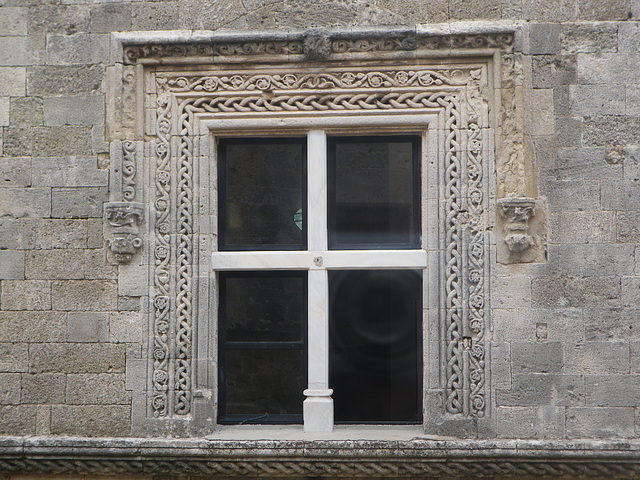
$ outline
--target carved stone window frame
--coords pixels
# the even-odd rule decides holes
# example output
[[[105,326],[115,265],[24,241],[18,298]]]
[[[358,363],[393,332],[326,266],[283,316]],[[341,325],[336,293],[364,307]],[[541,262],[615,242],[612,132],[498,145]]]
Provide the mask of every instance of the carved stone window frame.
[[[105,227],[113,262],[119,265],[121,294],[136,292],[144,299],[145,345],[127,352],[128,372],[134,384],[132,417],[133,435],[204,435],[216,429],[216,291],[209,258],[216,245],[214,159],[211,129],[234,128],[240,121],[248,131],[266,131],[275,124],[287,125],[287,118],[306,118],[308,125],[330,123],[329,117],[385,118],[385,128],[392,128],[394,117],[400,132],[407,118],[425,115],[435,120],[424,127],[429,152],[423,175],[423,219],[423,244],[428,256],[424,352],[424,428],[427,433],[451,432],[451,424],[462,433],[490,425],[495,417],[491,400],[489,272],[495,241],[490,234],[496,198],[531,196],[522,174],[526,166],[518,90],[521,86],[520,30],[512,25],[492,24],[461,25],[458,30],[450,25],[430,29],[320,30],[282,34],[264,33],[161,32],[112,34],[112,65],[108,68],[107,137],[111,144],[111,202],[105,206]]]

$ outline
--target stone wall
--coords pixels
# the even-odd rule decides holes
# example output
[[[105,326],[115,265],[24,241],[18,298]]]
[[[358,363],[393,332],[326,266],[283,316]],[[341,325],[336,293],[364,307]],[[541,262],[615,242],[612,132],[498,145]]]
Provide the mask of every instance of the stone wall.
[[[103,204],[109,200],[110,147],[105,138],[106,67],[110,65],[111,31],[218,29],[258,30],[424,24],[484,20],[518,24],[522,35],[522,83],[513,89],[524,108],[517,121],[523,132],[522,195],[538,199],[537,210],[543,212],[545,254],[533,263],[499,263],[491,256],[491,427],[484,433],[475,429],[473,435],[503,438],[635,438],[640,436],[640,12],[639,0],[484,0],[480,1],[330,0],[119,1],[115,0],[6,0],[0,3],[0,368],[0,435],[131,436],[132,396],[140,385],[145,299],[140,287],[123,282],[125,267],[108,263],[103,232]],[[430,433],[467,437],[469,431],[448,430],[446,422]]]

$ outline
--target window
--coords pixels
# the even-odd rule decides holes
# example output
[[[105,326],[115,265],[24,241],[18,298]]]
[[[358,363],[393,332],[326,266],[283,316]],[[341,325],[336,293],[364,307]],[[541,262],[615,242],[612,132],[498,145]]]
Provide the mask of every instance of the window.
[[[219,423],[304,423],[306,430],[327,431],[336,423],[421,423],[422,415],[422,270],[426,265],[426,253],[421,248],[421,134],[329,135],[323,130],[310,130],[306,136],[276,137],[227,137],[218,139],[218,214],[219,247],[211,262],[218,274],[219,296]]]

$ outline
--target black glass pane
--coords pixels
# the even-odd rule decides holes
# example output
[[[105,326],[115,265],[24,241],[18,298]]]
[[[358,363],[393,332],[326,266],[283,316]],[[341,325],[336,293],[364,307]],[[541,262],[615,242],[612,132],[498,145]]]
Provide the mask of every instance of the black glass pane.
[[[244,249],[255,247],[266,249],[283,248],[303,249],[306,245],[305,228],[306,191],[305,184],[306,140],[302,138],[280,138],[270,139],[253,138],[249,139],[220,139],[219,172],[220,196],[220,250]]]
[[[330,248],[346,248],[377,247],[410,248],[419,246],[419,178],[419,152],[420,138],[416,136],[388,136],[384,137],[338,137],[329,139],[329,234]]]
[[[229,350],[226,354],[226,370],[225,379],[226,401],[226,415],[245,415],[256,416],[269,415],[255,420],[264,423],[268,423],[269,417],[280,415],[302,415],[303,391],[305,389],[304,354],[303,350]]]
[[[330,386],[334,391],[335,421],[340,422],[399,422],[418,423],[421,419],[421,327],[420,329],[422,271],[394,270],[361,271],[329,271],[330,345]]]
[[[226,328],[225,335],[227,342],[262,342],[285,341],[303,341],[303,321],[306,317],[306,273],[298,272],[276,273],[255,273],[245,272],[241,273],[220,273],[221,313]]]

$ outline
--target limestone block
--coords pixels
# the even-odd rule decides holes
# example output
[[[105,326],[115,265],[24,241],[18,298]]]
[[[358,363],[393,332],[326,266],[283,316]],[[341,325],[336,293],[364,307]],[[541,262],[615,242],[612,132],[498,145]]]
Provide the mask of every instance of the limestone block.
[[[551,406],[529,407],[510,407],[498,407],[497,414],[498,436],[501,438],[564,438],[564,409]]]
[[[90,29],[91,33],[109,33],[113,31],[122,31],[131,30],[131,8],[130,4],[111,3],[107,3],[102,5],[95,5],[91,6],[91,16]]]
[[[598,21],[607,20],[627,20],[629,16],[631,0],[581,0],[577,2],[578,12],[578,20]]]
[[[93,343],[76,344],[66,343],[42,343],[30,345],[29,372],[34,373],[44,373],[48,372],[61,373],[124,373],[125,363],[125,345],[120,345]]]
[[[89,23],[89,7],[85,5],[56,5],[43,3],[30,9],[29,22],[29,30],[30,34],[56,34],[71,35],[88,31]]]
[[[549,136],[538,136],[533,139],[534,143],[534,162],[535,168],[541,169],[555,167],[555,160],[557,149],[555,135]]]
[[[577,211],[571,212],[555,212],[550,215],[551,239],[553,243],[583,244],[602,243],[616,243],[616,215],[612,212],[581,212]],[[618,217],[618,229],[621,221]],[[620,235],[618,231],[618,240]]]
[[[575,344],[584,341],[584,323],[582,310],[571,308],[556,308],[552,309],[494,309],[493,316],[494,338],[499,341],[509,342],[514,341],[527,341],[531,342],[539,340],[537,333],[538,327],[543,326],[546,330],[547,340],[555,342],[570,343]]]
[[[51,420],[51,407],[46,405],[38,405],[36,412],[36,435],[49,435],[51,432],[50,428]]]
[[[2,187],[27,187],[31,185],[31,162],[30,158],[26,157],[10,158],[12,157],[0,157],[0,182],[2,182]]]
[[[0,97],[0,127],[9,126],[9,121],[10,101],[9,97]]]
[[[587,84],[606,84],[611,85],[640,84],[640,53],[635,53],[605,53],[600,55],[578,54],[577,59],[577,70],[580,83]]]
[[[126,311],[124,312],[111,313],[109,324],[109,341],[115,343],[134,343],[141,344],[142,340],[143,324],[140,312],[132,312]]]
[[[19,250],[34,248],[35,244],[35,233],[30,226],[28,221],[32,219],[21,219],[19,220],[7,217],[0,217],[0,250],[10,250],[14,249]]]
[[[587,342],[573,346],[567,345],[565,355],[565,369],[566,373],[584,374],[605,374],[628,373],[630,368],[629,357],[629,341],[595,341],[593,342]]]
[[[55,435],[73,435],[113,437],[129,436],[131,427],[130,422],[131,406],[73,406],[62,405],[52,407],[51,420],[51,433]]]
[[[116,279],[116,268],[106,264],[104,250],[87,250],[73,249],[67,250],[57,249],[55,250],[35,250],[27,253],[26,268],[26,274],[28,279],[73,279],[77,280],[84,279]]]
[[[146,359],[130,358],[127,354],[126,367],[126,374],[125,389],[128,391],[132,391],[134,394],[145,391],[146,387],[146,373],[148,366],[148,362]]]
[[[9,127],[4,129],[4,154],[10,156],[44,156],[91,155],[91,127],[77,126],[60,126],[58,127]]]
[[[561,50],[562,54],[591,53],[618,52],[618,24],[613,22],[602,22],[596,23],[590,22],[588,23],[573,23],[562,25],[560,34]]]
[[[5,189],[0,189],[0,205],[2,205],[2,215],[15,218],[28,217],[49,217],[51,213],[51,189],[47,188],[10,188]]]
[[[575,7],[574,2],[567,0],[562,0],[555,2],[541,2],[537,0],[522,0],[522,13],[524,18],[537,21],[552,22],[565,22],[575,20]]]
[[[32,161],[33,179],[33,186],[62,186],[66,187],[75,186],[108,186],[108,171],[97,169],[97,164],[96,157],[34,157]]]
[[[614,407],[623,407],[625,406],[634,407],[640,404],[640,375],[586,375],[586,405],[591,406]]]
[[[69,312],[67,320],[67,342],[107,342],[109,337],[109,314],[102,312]]]
[[[101,92],[102,83],[104,76],[104,66],[100,65],[79,65],[77,66],[37,66],[29,67],[27,73],[27,90],[29,95],[34,96],[66,95],[70,96],[75,95],[88,95]],[[0,76],[2,71],[0,68]]]
[[[582,146],[582,118],[566,117],[557,117],[555,123],[556,144],[558,148],[563,147],[567,148],[572,147],[578,147]]]
[[[5,36],[22,36],[27,35],[27,30],[28,8],[20,7],[12,7],[4,6],[0,11],[0,32]]]
[[[597,245],[575,245],[559,246],[559,270],[568,275],[586,275],[590,276],[601,275],[629,275],[633,274],[634,268],[634,249],[632,245]]]
[[[381,0],[377,2],[377,7],[386,9],[404,19],[404,24],[439,23],[445,22],[449,19],[448,10],[449,6],[447,0],[438,0],[426,2],[407,2],[403,0]],[[247,8],[251,9],[250,5],[245,1]],[[259,3],[255,0],[252,0],[252,3]]]
[[[29,227],[35,232],[35,248],[40,249],[76,249],[95,248],[95,245],[88,245],[89,230],[91,227],[91,220],[85,219],[28,219]]]
[[[602,85],[573,85],[569,87],[571,114],[575,116],[617,115],[625,113],[625,87],[621,85],[604,86]]]
[[[555,132],[554,127],[553,108],[554,102],[552,89],[535,89],[525,91],[525,133],[532,135],[553,135]]]
[[[125,389],[125,378],[124,374],[71,374],[67,376],[67,388],[66,403],[73,405],[85,405],[89,404],[98,405],[106,405],[131,404],[131,399],[130,395]]]
[[[511,347],[512,371],[513,375],[532,373],[558,373],[562,371],[564,360],[563,344],[560,342],[512,342]]]
[[[11,99],[10,114],[11,125],[15,127],[38,126],[43,126],[43,100],[39,97],[17,97]]]
[[[36,374],[22,374],[22,403],[29,404],[58,404],[65,403],[65,379],[66,375],[57,373],[40,373]]]
[[[0,66],[27,66],[40,63],[41,48],[36,37],[16,36],[0,36]]]
[[[576,55],[535,55],[532,59],[532,72],[533,80],[532,84],[534,89],[540,88],[544,89],[551,88],[561,85],[566,85],[575,83],[576,79]]]
[[[24,279],[25,271],[25,266],[24,251],[16,250],[4,250],[0,252],[0,280],[17,279]]]
[[[639,338],[640,334],[640,310],[629,308],[624,309],[619,307],[602,309],[598,308],[589,309],[585,314],[585,339],[588,341],[602,341],[611,340],[615,341],[624,340],[628,340],[631,338]],[[624,288],[623,290],[623,299],[624,297]]]
[[[634,427],[634,409],[629,407],[578,407],[574,408],[568,408],[566,414],[566,438],[630,438],[635,436]]]
[[[21,96],[25,95],[26,79],[26,67],[0,67],[0,96]]]
[[[109,153],[109,143],[105,141],[105,130],[104,125],[96,125],[92,127],[91,136],[92,134],[92,151],[97,154],[104,153]]]
[[[618,37],[619,51],[626,53],[635,53],[640,51],[640,25],[636,22],[620,22],[618,29]]]
[[[57,218],[98,218],[102,217],[103,205],[108,199],[108,191],[106,187],[85,187],[69,188],[61,187],[52,189],[52,217]]]
[[[570,107],[569,94],[569,90],[570,86],[566,85],[558,85],[553,90],[554,111],[555,117],[565,117],[570,116],[571,112]]]
[[[179,6],[177,1],[162,1],[158,2],[132,5],[132,28],[135,30],[159,30],[176,29],[180,28],[178,20],[179,16],[178,10]],[[195,25],[188,27],[195,29],[201,29],[204,27]],[[188,5],[182,5],[184,17]],[[217,3],[210,6],[217,8],[221,5]],[[183,2],[187,4],[190,2]],[[205,19],[198,19],[201,21]]]
[[[455,0],[450,2],[449,7],[449,19],[472,19],[474,20],[479,18],[486,19],[499,19],[501,16],[501,0],[487,0],[476,2],[471,2],[460,0]]]
[[[105,34],[58,35],[52,34],[47,36],[46,52],[48,65],[75,65],[105,63],[108,61],[109,45],[109,36]]]
[[[532,306],[540,308],[555,308],[559,307],[574,308],[597,306],[601,307],[608,306],[619,306],[621,295],[619,277],[589,277],[585,278],[562,276],[547,277],[542,276],[532,279]]]
[[[105,245],[104,241],[103,230],[103,223],[102,219],[98,218],[90,218],[86,220],[88,233],[87,236],[87,248],[101,248]]]
[[[625,113],[628,115],[640,115],[640,86],[636,85],[626,85],[626,98]]]
[[[118,291],[119,295],[136,297],[148,295],[149,291],[148,280],[148,267],[143,265],[123,265],[119,268],[118,283]]]
[[[640,341],[631,341],[630,344],[631,369],[632,374],[640,374]]]
[[[49,281],[31,280],[4,280],[2,286],[0,304],[3,310],[51,310],[51,284]]]
[[[529,276],[514,276],[507,277],[499,277],[495,278],[491,289],[494,296],[494,302],[492,306],[495,308],[526,308],[530,305],[531,299],[531,280]]]
[[[104,123],[104,98],[99,95],[94,95],[86,96],[79,95],[75,96],[44,97],[44,125],[49,126],[72,125],[95,125]]]
[[[560,53],[560,26],[556,23],[532,23],[529,27],[529,38],[530,52],[533,55],[548,54],[553,54]]]
[[[119,296],[118,299],[118,311],[139,311],[141,308],[141,297]]]
[[[21,375],[17,373],[0,373],[0,405],[16,405],[21,403]],[[27,401],[22,403],[28,403]]]
[[[84,311],[103,311],[116,310],[117,306],[117,286],[115,281],[109,280],[64,280],[62,281],[54,281],[52,286],[53,302],[53,308],[57,310]]]
[[[38,311],[0,311],[0,338],[6,342],[56,342],[65,341],[66,333],[66,312]]]
[[[635,276],[631,277],[622,277],[621,281],[622,297],[622,305],[625,307],[640,307],[640,277]],[[637,336],[640,332],[634,332]]]
[[[0,434],[5,435],[35,435],[36,406],[32,405],[7,405],[5,406],[0,406],[0,418],[2,418],[2,422],[0,422]]]
[[[16,373],[28,371],[28,343],[0,343],[0,372],[14,372]]]
[[[507,389],[511,388],[511,367],[510,344],[507,342],[492,342],[490,351],[491,353],[491,364],[492,384],[494,389]]]
[[[542,406],[546,405],[559,406],[583,406],[585,402],[585,381],[583,376],[575,375],[541,374],[530,374],[526,375],[514,375],[510,391],[499,390],[496,393],[496,401],[498,406]]]
[[[606,210],[617,210],[621,211],[626,210],[635,211],[640,210],[640,186],[636,182],[607,180],[603,180],[601,184],[601,205]]]

